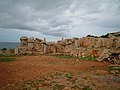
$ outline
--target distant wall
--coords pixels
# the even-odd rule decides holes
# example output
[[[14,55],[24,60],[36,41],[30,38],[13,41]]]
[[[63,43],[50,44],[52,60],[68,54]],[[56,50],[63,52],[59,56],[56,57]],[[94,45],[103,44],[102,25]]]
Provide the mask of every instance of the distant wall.
[[[66,55],[83,56],[93,56],[98,57],[102,53],[104,49],[112,49],[119,50],[120,48],[120,37],[119,35],[115,36],[116,34],[115,35],[107,34],[106,37],[92,37],[94,36],[90,37],[91,36],[87,37],[80,38],[64,39],[62,37],[62,40],[55,42],[47,42],[45,38],[44,40],[38,38],[34,39],[34,37],[29,38],[24,36],[20,38],[20,45],[16,47],[15,52],[15,54],[30,55],[28,54],[32,55],[36,55],[47,54],[57,55],[61,54]]]

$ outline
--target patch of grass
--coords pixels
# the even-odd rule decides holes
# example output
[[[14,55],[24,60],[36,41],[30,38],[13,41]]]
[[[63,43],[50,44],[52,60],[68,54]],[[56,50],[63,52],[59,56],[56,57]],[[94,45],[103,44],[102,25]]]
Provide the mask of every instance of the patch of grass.
[[[79,57],[79,59],[89,61],[96,61],[96,58],[95,57],[87,56],[85,57]]]
[[[51,90],[63,90],[65,86],[63,85],[56,84],[52,87],[53,89]]]
[[[80,71],[75,74],[79,75],[82,74],[82,71]]]
[[[64,75],[60,72],[54,72],[49,75],[52,77],[57,76],[61,76]]]
[[[0,62],[5,62],[14,61],[16,58],[5,57],[1,57],[3,58],[0,58]]]
[[[14,57],[19,56],[21,55],[9,54],[0,54],[0,57]]]
[[[91,90],[93,89],[89,87],[91,86],[87,86],[85,85],[82,90]]]
[[[42,79],[40,79],[36,81],[40,82],[44,82],[46,80]]]
[[[82,60],[91,61],[97,61],[95,57],[87,56],[84,57],[80,56],[57,56],[57,58],[59,58],[70,59],[74,58]]]
[[[48,64],[56,64],[56,62],[48,62]]]
[[[74,78],[76,79],[69,80],[73,83],[71,84],[76,84],[76,83],[78,80],[78,78]]]
[[[118,71],[119,74],[120,72],[120,66],[111,66],[109,67],[108,68],[109,73],[110,72],[114,70]]]
[[[75,56],[57,56],[57,58],[63,58],[68,59],[75,58],[79,58]]]
[[[68,73],[64,75],[66,76],[65,77],[70,79],[71,77],[72,79],[72,74]]]

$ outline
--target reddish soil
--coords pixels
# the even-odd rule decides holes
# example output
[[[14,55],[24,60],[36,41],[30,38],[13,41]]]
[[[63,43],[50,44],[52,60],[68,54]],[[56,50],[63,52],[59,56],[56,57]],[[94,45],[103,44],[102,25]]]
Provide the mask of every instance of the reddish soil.
[[[91,86],[93,90],[97,90],[98,88],[96,87],[100,87],[101,90],[107,87],[108,86],[103,86],[106,85],[110,82],[102,81],[104,84],[106,82],[104,85],[102,84],[99,85],[99,82],[101,82],[100,80],[102,80],[103,78],[96,77],[98,78],[91,77],[93,76],[99,75],[100,76],[113,76],[113,75],[108,73],[106,69],[106,67],[110,65],[109,63],[104,63],[96,62],[86,61],[74,59],[62,59],[52,56],[23,56],[19,57],[15,57],[16,59],[15,61],[5,62],[0,62],[0,88],[4,90],[5,90],[9,89],[10,90],[14,90],[10,88],[10,89],[8,87],[15,87],[16,83],[23,82],[28,81],[26,80],[31,80],[38,79],[43,76],[43,77],[50,74],[55,72],[59,72],[64,74],[67,73],[71,73],[75,76],[73,77],[81,77],[85,79],[91,76],[88,81],[89,83],[89,80],[93,81],[98,84],[96,84],[95,89],[94,87],[90,85]],[[120,81],[116,82],[111,83],[116,87],[117,86],[118,88],[114,89],[115,90],[118,90],[119,86],[120,85]],[[62,89],[65,90],[81,90],[79,89]],[[37,89],[40,90],[50,90],[52,89],[47,89],[43,88],[45,89]],[[60,89],[54,89],[57,90],[62,90]],[[98,80],[96,81],[95,81],[96,79]],[[19,88],[15,89],[17,90]],[[64,77],[63,80],[64,82]],[[90,87],[85,87],[88,88]],[[65,88],[67,88],[66,86]],[[21,88],[20,90],[22,90]],[[86,90],[88,90],[87,88]]]

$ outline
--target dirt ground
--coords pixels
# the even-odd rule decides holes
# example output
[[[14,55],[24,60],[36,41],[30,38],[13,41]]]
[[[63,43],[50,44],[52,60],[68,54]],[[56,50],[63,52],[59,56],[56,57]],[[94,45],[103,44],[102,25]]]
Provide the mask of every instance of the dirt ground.
[[[104,62],[99,62],[85,61],[77,59],[64,59],[58,58],[54,56],[22,56],[18,57],[14,57],[17,59],[15,61],[5,62],[0,62],[0,90],[120,90],[120,76],[119,74],[117,75],[113,73],[110,73],[107,69],[107,67],[111,65],[111,64]]]

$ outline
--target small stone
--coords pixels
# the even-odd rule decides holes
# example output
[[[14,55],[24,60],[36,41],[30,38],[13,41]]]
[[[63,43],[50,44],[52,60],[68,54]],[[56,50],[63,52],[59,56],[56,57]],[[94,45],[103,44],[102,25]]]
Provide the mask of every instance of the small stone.
[[[71,87],[67,86],[62,90],[72,90]]]
[[[41,84],[38,84],[38,87],[43,87],[43,84],[39,83]]]
[[[80,59],[76,59],[77,63],[79,60]]]

